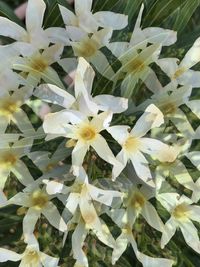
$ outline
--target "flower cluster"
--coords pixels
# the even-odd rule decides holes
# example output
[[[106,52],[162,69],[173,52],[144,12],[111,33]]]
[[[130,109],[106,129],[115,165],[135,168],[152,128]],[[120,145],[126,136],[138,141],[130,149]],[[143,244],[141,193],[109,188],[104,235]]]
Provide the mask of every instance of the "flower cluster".
[[[111,247],[113,266],[119,259],[130,243],[138,261],[145,267],[171,267],[177,259],[164,257],[164,248],[177,230],[181,230],[185,241],[193,250],[200,254],[200,239],[193,221],[200,222],[200,208],[198,204],[200,197],[200,179],[193,177],[184,164],[184,157],[200,170],[200,159],[198,151],[192,151],[192,142],[200,137],[200,128],[194,128],[184,106],[199,119],[200,115],[200,100],[192,98],[193,88],[200,88],[200,72],[191,69],[200,61],[200,39],[199,37],[181,60],[174,58],[164,58],[161,54],[163,47],[168,47],[176,42],[176,31],[155,27],[141,28],[141,22],[144,6],[142,4],[133,32],[127,41],[115,40],[113,32],[123,29],[128,26],[128,16],[108,11],[92,12],[92,0],[75,0],[73,12],[60,4],[59,8],[65,27],[43,28],[43,22],[46,6],[43,0],[29,0],[26,12],[26,29],[4,17],[0,17],[0,36],[10,37],[0,48],[0,54],[3,62],[0,66],[0,147],[0,206],[6,210],[8,205],[18,205],[17,215],[22,217],[24,252],[0,248],[0,262],[13,261],[21,261],[20,266],[44,266],[48,267],[65,266],[87,267],[91,266],[87,256],[90,246],[86,249],[88,235],[93,236],[100,241],[101,246]],[[69,241],[74,261],[71,265],[58,265],[64,262],[55,255],[51,256],[40,251],[38,238],[40,225],[43,220],[63,237],[63,245]],[[161,233],[159,257],[146,255],[138,243],[138,220]],[[40,114],[43,107],[47,108],[45,116]],[[163,215],[162,210],[170,216],[168,220]],[[116,59],[111,63],[109,55]],[[163,73],[160,76],[156,69]]]

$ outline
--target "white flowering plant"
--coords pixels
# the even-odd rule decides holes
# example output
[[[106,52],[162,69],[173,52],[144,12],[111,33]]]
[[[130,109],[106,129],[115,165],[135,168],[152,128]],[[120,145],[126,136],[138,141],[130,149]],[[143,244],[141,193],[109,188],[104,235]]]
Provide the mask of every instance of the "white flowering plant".
[[[0,266],[44,267],[130,267],[134,266],[155,267],[200,267],[200,155],[199,151],[200,127],[200,67],[200,34],[198,22],[199,1],[189,0],[178,1],[154,0],[149,1],[135,0],[122,1],[84,0],[75,0],[71,4],[64,0],[27,0],[24,22],[16,16],[8,4],[17,5],[21,1],[0,1],[0,206]]]

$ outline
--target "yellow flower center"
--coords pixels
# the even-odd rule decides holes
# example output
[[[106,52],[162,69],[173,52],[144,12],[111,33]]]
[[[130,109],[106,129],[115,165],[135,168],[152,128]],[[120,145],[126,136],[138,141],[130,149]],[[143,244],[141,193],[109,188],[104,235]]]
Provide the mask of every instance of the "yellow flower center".
[[[73,48],[74,48],[74,51],[77,56],[87,58],[92,56],[95,55],[99,48],[99,45],[95,40],[91,39],[86,39],[84,40],[78,44],[75,44]]]
[[[14,114],[14,113],[18,111],[21,104],[21,102],[19,101],[15,101],[9,98],[7,98],[0,101],[0,114],[6,116],[10,116]]]
[[[131,136],[129,137],[128,137],[123,146],[126,151],[130,152],[134,152],[138,150],[140,146],[140,142],[139,139],[132,136]]]
[[[97,135],[97,133],[95,127],[91,125],[86,125],[84,126],[79,129],[79,133],[80,139],[82,139],[84,141],[91,141],[95,139]]]
[[[144,62],[140,59],[135,58],[133,59],[128,62],[126,67],[124,68],[126,69],[128,73],[138,73],[142,72],[145,68],[146,66]]]
[[[131,229],[130,225],[126,225],[122,230],[123,233],[125,234],[132,235],[132,227]]]
[[[46,166],[45,171],[47,172],[52,170],[59,164],[55,163],[50,163]]]
[[[177,109],[177,105],[175,103],[171,102],[164,104],[161,106],[160,107],[160,108],[164,115],[172,115],[176,113]]]
[[[179,220],[183,220],[188,218],[189,214],[189,210],[188,206],[184,203],[177,205],[175,209],[173,211],[173,213],[172,213],[175,218]]]
[[[26,263],[26,266],[38,266],[39,262],[40,262],[40,258],[37,251],[33,249],[27,248],[25,252],[25,256],[23,257],[23,261],[25,265]]]
[[[34,192],[33,193],[31,196],[31,201],[32,205],[35,209],[40,210],[44,208],[47,204],[49,200],[48,195],[44,192],[40,191],[42,190],[38,190]]]
[[[72,187],[72,192],[75,193],[81,193],[82,190],[84,185],[82,183],[76,182],[75,182]]]
[[[74,147],[76,145],[77,141],[73,139],[71,139],[67,141],[65,146],[68,148]]]
[[[0,167],[4,169],[9,169],[15,165],[17,161],[18,157],[14,154],[10,152],[7,152],[3,153],[0,157]]]
[[[145,204],[146,200],[143,194],[139,192],[135,192],[131,198],[130,203],[131,206],[135,209],[139,209],[143,208],[143,207]]]
[[[93,212],[89,212],[85,213],[84,215],[82,215],[84,220],[87,225],[90,225],[95,222],[96,218],[96,214]]]
[[[47,61],[41,56],[36,56],[38,57],[32,58],[30,66],[32,72],[33,71],[42,73],[47,69],[48,65]]]
[[[180,77],[186,70],[184,67],[180,67],[182,68],[177,69],[172,78],[172,79],[176,79]]]

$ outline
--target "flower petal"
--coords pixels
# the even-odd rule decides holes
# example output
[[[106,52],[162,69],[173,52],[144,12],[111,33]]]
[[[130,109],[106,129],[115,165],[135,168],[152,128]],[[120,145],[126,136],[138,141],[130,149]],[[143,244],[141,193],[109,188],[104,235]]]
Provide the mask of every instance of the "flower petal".
[[[159,216],[158,215],[158,214],[156,210],[153,205],[149,202],[146,202],[146,203],[143,208],[141,213],[142,213],[143,216],[149,225],[150,225],[157,230],[161,232],[163,232],[163,229],[164,225]]]
[[[108,110],[113,112],[114,113],[121,113],[125,111],[128,107],[128,99],[121,97],[117,97],[110,95],[106,95],[102,94],[94,97],[94,101],[99,105],[99,109],[103,111],[108,111]]]
[[[161,239],[161,248],[163,249],[167,243],[168,243],[175,233],[176,231],[177,226],[173,218],[171,217],[166,223],[164,226],[163,233]]]
[[[72,235],[72,246],[73,256],[78,262],[78,263],[83,265],[84,266],[88,267],[88,261],[86,255],[83,250],[82,248],[84,244],[84,241],[86,237],[88,231],[85,227],[84,223],[81,221],[80,220],[77,226]]]
[[[36,31],[34,32],[36,32],[42,28],[43,19],[45,10],[46,8],[45,2],[42,0],[29,0],[28,3],[26,11],[26,27],[29,33]]]
[[[98,155],[104,160],[113,165],[118,164],[120,164],[116,159],[113,154],[106,141],[102,136],[98,134],[98,136],[95,140],[91,145],[95,150]]]
[[[198,253],[200,253],[200,242],[198,234],[198,231],[194,225],[190,220],[187,220],[187,221],[180,224],[179,225],[182,233],[184,237],[185,241],[189,247],[190,246],[193,249]]]
[[[196,40],[193,45],[186,54],[182,61],[181,60],[180,66],[183,66],[187,68],[188,69],[197,64],[200,60],[200,38],[196,39]]]
[[[57,229],[63,232],[67,231],[67,226],[64,221],[59,212],[57,208],[52,202],[48,202],[48,203],[42,211],[42,212],[52,226],[53,226]]]
[[[41,211],[37,210],[33,208],[29,208],[23,220],[23,231],[25,242],[28,243],[29,239],[33,234],[35,229],[35,226],[37,222],[40,217]]]
[[[0,17],[0,35],[9,37],[15,40],[16,40],[20,41],[24,36],[25,38],[27,34],[26,32],[22,27],[8,19],[3,17]]]
[[[0,262],[15,261],[15,262],[21,260],[22,256],[22,255],[19,254],[10,250],[4,249],[5,248],[0,248]]]
[[[116,13],[108,11],[100,11],[96,13],[95,12],[94,17],[99,25],[100,26],[104,28],[110,27],[111,28],[114,30],[118,30],[122,29],[126,27],[128,23],[128,16],[121,14]]]
[[[132,153],[130,154],[130,158],[137,175],[138,175],[139,178],[146,182],[151,179],[152,179],[152,177],[148,164],[147,160],[145,158],[142,153],[138,151],[137,153]]]

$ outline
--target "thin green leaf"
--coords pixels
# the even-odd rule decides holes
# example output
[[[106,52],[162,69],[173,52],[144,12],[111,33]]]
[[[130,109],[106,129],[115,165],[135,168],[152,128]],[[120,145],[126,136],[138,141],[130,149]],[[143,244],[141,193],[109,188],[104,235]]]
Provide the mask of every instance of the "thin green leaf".
[[[150,9],[147,11],[147,15],[145,17],[143,25],[144,27],[153,25],[160,26],[161,22],[171,15],[174,12],[188,0],[167,0],[169,1],[163,0],[156,0],[152,5]]]
[[[22,26],[24,26],[21,20],[17,17],[13,11],[4,1],[0,1],[0,16],[3,16]]]
[[[174,30],[178,31],[179,34],[184,30],[192,16],[196,10],[197,8],[200,4],[200,0],[195,0],[197,1],[192,0],[188,0],[182,7],[180,7],[179,15],[178,15],[173,28]]]

